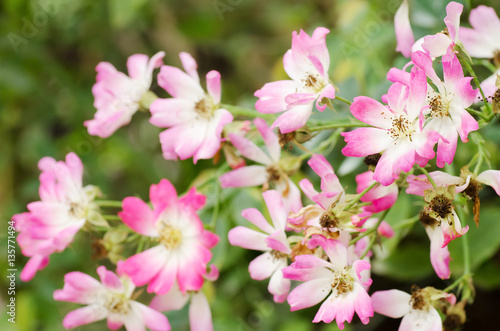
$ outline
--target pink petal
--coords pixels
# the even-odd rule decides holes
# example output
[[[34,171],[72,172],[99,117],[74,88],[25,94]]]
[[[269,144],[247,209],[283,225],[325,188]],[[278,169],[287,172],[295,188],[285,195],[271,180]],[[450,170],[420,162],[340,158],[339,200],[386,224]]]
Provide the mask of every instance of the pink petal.
[[[166,250],[162,245],[158,245],[143,252],[134,255],[128,258],[123,264],[122,271],[130,277],[136,286],[142,286],[150,282],[157,277],[161,270],[165,268],[165,262],[167,258],[166,254]]]
[[[178,310],[184,307],[184,305],[188,302],[189,298],[189,294],[185,293],[183,294],[179,289],[178,285],[176,283],[170,290],[170,291],[165,294],[161,295],[157,295],[151,300],[150,307],[158,311],[173,311]]]
[[[291,284],[291,280],[283,278],[282,270],[278,269],[273,274],[270,279],[268,289],[271,294],[273,294],[273,300],[277,303],[281,303],[285,301],[288,295]]]
[[[184,69],[188,74],[194,81],[199,83],[199,76],[197,70],[197,64],[194,58],[189,53],[185,52],[181,52],[179,55],[182,64]]]
[[[247,228],[242,226],[237,226],[229,231],[228,236],[229,241],[231,245],[241,247],[246,249],[266,251],[268,248],[265,240],[267,236],[264,234]]]
[[[405,57],[409,58],[411,55],[411,48],[415,41],[412,29],[410,24],[409,17],[409,8],[408,1],[404,0],[397,11],[394,18],[394,23],[396,34],[397,43],[396,50],[402,53]]]
[[[200,159],[211,159],[219,151],[221,144],[221,136],[223,129],[225,125],[231,123],[233,120],[233,115],[228,111],[224,109],[219,109],[214,113],[213,117],[207,125],[206,135],[202,144],[201,144],[193,158],[195,164]]]
[[[219,180],[222,188],[233,187],[259,186],[267,182],[269,176],[264,166],[254,165],[236,169],[229,172],[219,177]]]
[[[272,220],[274,225],[274,228],[279,231],[284,231],[285,226],[287,219],[287,213],[285,209],[283,204],[283,200],[280,193],[274,190],[269,190],[263,193],[264,199]]]
[[[45,268],[49,262],[49,258],[47,256],[39,255],[34,255],[34,256],[30,258],[24,267],[20,274],[20,279],[25,282],[30,281],[35,275],[38,270],[41,270]]]
[[[419,310],[411,309],[403,318],[400,325],[400,330],[417,331],[423,330],[430,331],[442,331],[442,321],[440,315],[434,307],[430,307],[428,311]]]
[[[196,116],[196,112],[194,111],[195,103],[191,100],[176,98],[163,99],[159,98],[152,103],[150,107],[150,111],[152,115],[149,122],[158,127],[165,128],[188,123],[195,120]]]
[[[190,327],[191,331],[213,331],[213,326],[211,312],[209,304],[204,294],[200,291],[192,295],[191,303],[189,309],[189,313]]]
[[[453,51],[453,47],[449,47],[447,53],[442,57],[444,79],[446,87],[448,91],[452,91],[455,84],[459,80],[464,78],[464,75],[462,67],[457,57]],[[478,91],[475,91],[473,98],[472,102],[474,98]]]
[[[279,127],[281,134],[289,133],[303,127],[306,123],[311,114],[313,105],[311,102],[311,104],[301,105],[294,106],[278,117],[273,124],[271,128]]]
[[[398,290],[388,290],[384,291],[378,291],[372,294],[371,298],[374,311],[380,314],[393,318],[400,318],[405,315],[410,311],[410,305],[411,295],[405,292]]]
[[[154,209],[161,209],[167,206],[172,206],[177,204],[177,193],[175,187],[171,183],[171,182],[166,179],[162,179],[158,184],[151,185],[150,190],[150,199]]]
[[[218,104],[220,103],[221,95],[221,77],[220,73],[214,70],[211,71],[206,74],[206,80],[208,93],[209,93],[213,100],[214,104]]]
[[[128,197],[123,200],[122,207],[123,205],[123,211],[119,212],[118,215],[127,226],[136,232],[141,234],[147,236],[153,237],[158,235],[158,232],[155,226],[157,219],[155,219],[152,211],[150,207],[144,202],[140,199],[135,197]]]
[[[438,227],[432,227],[428,226],[425,228],[431,242],[430,253],[430,257],[431,263],[437,275],[442,279],[449,279],[451,274],[449,266],[450,258],[450,254],[447,246],[443,247],[444,239],[441,229]]]
[[[135,311],[138,313],[141,319],[145,326],[152,330],[163,330],[167,331],[171,329],[169,322],[166,316],[156,310],[135,301],[131,301],[130,303]]]
[[[130,77],[134,79],[140,79],[144,76],[147,71],[147,66],[149,58],[147,55],[141,54],[135,54],[131,56],[130,56],[127,61],[127,66],[128,72]]]
[[[450,37],[453,42],[458,42],[458,31],[460,23],[460,16],[463,10],[463,5],[453,1],[447,5],[446,9],[447,15],[444,20],[448,30]]]
[[[347,145],[342,149],[342,153],[346,156],[351,157],[362,157],[378,153],[388,148],[394,143],[387,130],[375,128],[359,128],[352,131],[340,133],[344,138]]]
[[[100,277],[101,283],[108,288],[118,292],[123,292],[125,289],[122,282],[118,276],[114,273],[108,270],[107,270],[105,266],[100,266],[97,268],[97,272]]]
[[[353,263],[352,267],[356,273],[356,275],[361,284],[365,286],[369,286],[372,284],[372,280],[369,276],[369,272],[366,272],[366,270],[370,270],[371,266],[370,263],[364,260],[357,260]]]
[[[256,91],[254,95],[259,98],[255,105],[256,110],[261,113],[274,113],[281,112],[287,109],[287,104],[285,101],[285,97],[290,94],[297,90],[298,85],[295,81],[289,80],[284,80],[282,81],[278,81],[265,84],[261,89]]]
[[[490,42],[489,38],[485,38],[485,35],[479,31],[474,29],[464,27],[460,27],[459,31],[460,39],[464,45],[466,50],[471,57],[482,58],[493,58],[495,52],[498,47],[495,42]],[[471,17],[473,12],[478,8],[471,10]]]
[[[354,308],[356,313],[359,317],[363,324],[368,324],[369,318],[374,316],[374,311],[371,299],[367,292],[365,291],[363,287],[355,283],[352,295],[354,303]]]
[[[254,259],[250,262],[249,267],[249,271],[251,279],[259,280],[263,280],[269,278],[277,269],[281,267],[281,268],[286,266],[286,264],[280,263],[281,261],[276,259],[270,252],[265,252]]]
[[[180,204],[182,204],[185,206],[194,210],[197,210],[202,209],[206,202],[206,196],[198,192],[197,193],[196,187],[192,187],[189,191],[178,200]]]
[[[265,121],[265,120],[257,118],[253,121],[256,127],[262,136],[272,160],[279,161],[281,153],[281,147],[279,143],[279,139],[277,135],[272,131]]]
[[[446,35],[442,33],[438,33],[434,35],[425,36],[423,39],[422,48],[427,52],[430,57],[434,58],[439,57],[445,54],[447,50],[452,44],[452,40]],[[412,56],[412,62],[413,60],[413,54]]]
[[[272,163],[271,159],[258,147],[251,141],[239,135],[234,134],[230,133],[229,136],[231,142],[240,152],[243,156],[258,163],[267,165]]]
[[[244,209],[241,213],[241,216],[251,222],[256,226],[263,231],[264,231],[269,234],[270,234],[276,231],[268,222],[264,217],[260,211],[254,208],[246,208],[248,209]]]
[[[331,284],[329,278],[321,278],[308,281],[299,285],[289,293],[287,300],[291,308],[291,311],[295,311],[313,306],[325,299],[327,295],[331,292]]]
[[[164,65],[163,64],[158,75],[158,85],[167,91],[172,97],[190,100],[197,102],[205,96],[205,93],[197,81],[178,68],[170,66]]]
[[[90,306],[83,307],[70,312],[64,317],[63,322],[63,326],[68,329],[95,322],[104,319],[107,315],[107,311],[97,306],[90,305]]]
[[[385,186],[391,185],[399,175],[401,171],[408,172],[413,166],[415,162],[415,151],[409,142],[405,140],[399,142],[395,145],[384,152],[376,167],[373,178]]]
[[[500,171],[494,170],[486,170],[477,176],[476,180],[482,183],[490,186],[495,190],[496,194],[500,196]]]
[[[386,118],[390,118],[391,113],[386,107],[377,101],[371,98],[363,96],[358,96],[360,97],[355,97],[353,102],[350,107],[351,112],[355,118],[361,121],[379,128],[388,129],[391,127],[391,121]]]

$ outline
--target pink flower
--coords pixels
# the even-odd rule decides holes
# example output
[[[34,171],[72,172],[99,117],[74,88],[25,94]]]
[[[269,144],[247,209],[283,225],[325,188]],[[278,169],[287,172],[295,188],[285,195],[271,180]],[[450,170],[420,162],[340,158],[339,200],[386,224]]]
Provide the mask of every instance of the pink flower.
[[[41,171],[39,193],[41,200],[28,204],[28,212],[14,215],[12,219],[14,221],[16,230],[20,232],[17,239],[23,255],[30,257],[20,276],[21,280],[28,281],[32,279],[38,270],[42,269],[49,263],[49,255],[55,252],[61,252],[72,242],[75,235],[85,224],[87,220],[98,214],[97,207],[93,201],[98,191],[94,186],[82,186],[83,166],[81,161],[75,153],[69,153],[66,157],[66,162],[61,161],[57,162],[52,158],[46,157],[40,160],[38,166]]]
[[[169,292],[176,279],[182,292],[199,290],[203,284],[203,277],[206,273],[206,266],[212,255],[210,249],[216,245],[219,239],[216,235],[204,229],[203,224],[196,212],[205,204],[206,197],[196,192],[194,187],[182,198],[177,197],[176,190],[168,180],[162,179],[158,185],[152,185],[150,191],[150,197],[153,210],[142,200],[134,197],[128,197],[123,200],[123,210],[118,214],[124,223],[134,231],[155,241],[159,244],[145,251],[128,258],[123,265],[123,270],[132,280],[136,286],[148,285],[147,291],[162,294]]]
[[[328,29],[320,27],[316,29],[311,37],[301,30],[298,34],[293,32],[291,49],[287,51],[283,58],[284,68],[291,80],[286,80],[268,83],[259,90],[255,92],[255,96],[259,98],[255,106],[260,113],[275,113],[285,111],[274,123],[272,127],[279,127],[281,133],[288,133],[298,129],[306,124],[316,102],[316,108],[320,111],[325,111],[326,105],[321,103],[323,98],[335,99],[335,89],[329,80],[328,73],[330,62],[329,55],[325,40]]]
[[[447,5],[446,9],[447,15],[444,20],[446,28],[443,32],[433,35],[424,37],[421,46],[432,58],[438,57],[444,55],[450,47],[453,48],[459,41],[459,33],[460,17],[463,10],[463,5],[453,1]]]
[[[500,20],[495,12],[493,8],[482,5],[470,11],[469,19],[472,29],[463,27],[460,28],[460,37],[469,55],[478,58],[494,58],[499,56],[500,46],[500,41],[498,37],[498,31],[500,31]]]
[[[380,314],[393,318],[399,318],[403,317],[399,330],[406,331],[438,331],[442,330],[442,323],[441,318],[437,310],[433,307],[432,302],[445,298],[449,303],[454,304],[456,300],[453,295],[429,287],[422,289],[417,289],[413,291],[412,295],[399,290],[394,290],[378,291],[372,294],[371,298],[374,311]]]
[[[396,51],[401,52],[405,57],[409,58],[411,55],[412,47],[415,42],[415,40],[411,26],[409,20],[409,6],[407,0],[403,0],[400,6],[395,15],[394,21],[397,43]]]
[[[375,168],[373,179],[385,186],[392,184],[399,175],[400,171],[407,172],[416,164],[425,165],[435,154],[432,148],[440,137],[435,131],[423,129],[423,121],[422,110],[425,105],[425,99],[427,91],[427,84],[424,72],[414,67],[411,72],[410,86],[406,86],[400,83],[394,83],[390,88],[387,95],[388,107],[370,98],[361,96],[355,98],[350,109],[355,118],[356,118],[375,127],[359,128],[352,131],[342,133],[347,144],[341,151],[345,156],[362,157],[382,152],[383,153]]]
[[[251,141],[240,135],[230,133],[229,138],[231,142],[240,152],[245,157],[263,165],[254,165],[242,167],[231,171],[221,176],[219,179],[223,188],[232,187],[240,187],[262,185],[266,188],[269,188],[270,184],[274,185],[276,190],[282,194],[286,208],[290,211],[298,211],[302,206],[300,191],[289,177],[286,161],[281,159],[281,149],[278,136],[269,128],[263,119],[255,119],[254,123],[263,139],[268,153],[264,152]]]
[[[97,267],[97,272],[100,278],[100,282],[94,278],[80,272],[71,272],[65,275],[65,282],[63,290],[56,290],[53,295],[55,300],[71,302],[83,304],[87,306],[73,311],[67,314],[63,321],[63,326],[68,329],[91,323],[107,318],[107,325],[110,330],[117,330],[124,325],[127,331],[134,331],[145,330],[147,327],[153,330],[162,330],[166,331],[171,329],[167,317],[161,313],[136,301],[130,299],[135,287],[128,277],[123,276],[119,277],[114,273],[108,270],[103,266]]]
[[[414,64],[425,72],[426,76],[430,78],[437,91],[429,89],[427,96],[427,102],[430,107],[425,113],[431,115],[431,120],[426,124],[426,128],[438,132],[441,136],[438,145],[436,163],[438,167],[444,167],[445,163],[450,164],[453,160],[456,150],[458,135],[463,143],[468,142],[468,136],[469,132],[479,129],[478,123],[466,110],[474,101],[478,91],[473,89],[470,83],[473,77],[464,77],[463,71],[459,61],[450,47],[447,52],[442,58],[444,82],[438,77],[432,66],[432,59],[426,54],[419,51],[412,54],[412,60]]]
[[[321,236],[316,236],[308,242],[310,248],[320,245],[328,257],[330,262],[313,255],[302,255],[296,256],[295,261],[290,266],[283,269],[284,277],[294,280],[305,281],[290,292],[288,299],[292,311],[313,306],[325,299],[312,322],[317,323],[321,321],[329,323],[335,319],[339,328],[343,330],[346,320],[349,324],[356,312],[363,324],[367,324],[373,315],[373,309],[371,301],[366,289],[372,282],[367,273],[371,266],[369,262],[362,260],[356,260],[352,265],[348,263],[348,257],[347,248],[337,240],[326,239]]]
[[[451,272],[449,268],[449,263],[451,259],[449,251],[447,245],[444,245],[444,237],[441,229],[437,226],[438,222],[431,224],[427,224],[425,227],[426,232],[429,237],[431,243],[430,252],[430,258],[431,264],[439,278],[444,279],[449,279],[451,275]]]
[[[136,54],[129,57],[127,64],[129,76],[121,72],[117,71],[113,65],[107,62],[102,62],[98,64],[96,68],[97,74],[96,82],[92,88],[92,92],[95,98],[94,105],[97,110],[95,118],[84,122],[84,124],[88,129],[89,134],[99,136],[103,138],[109,137],[112,134],[119,128],[129,123],[134,113],[139,109],[141,100],[150,87],[152,80],[152,76],[153,70],[161,65],[165,52],[159,52],[150,59],[146,55],[140,54]]]
[[[271,190],[262,193],[272,219],[273,225],[269,224],[260,211],[253,208],[246,209],[242,211],[242,216],[266,233],[259,232],[242,226],[238,226],[229,231],[228,238],[231,245],[265,252],[250,262],[249,269],[251,279],[260,280],[270,278],[268,289],[273,296],[275,302],[284,302],[288,294],[290,286],[290,280],[283,278],[282,269],[288,265],[288,258],[291,252],[285,231],[285,227],[287,219],[287,214],[281,196],[277,191]]]
[[[389,209],[396,202],[398,195],[398,187],[394,182],[388,186],[384,186],[378,185],[367,192],[360,200],[363,202],[371,202],[371,205],[362,207],[363,212],[360,217],[370,216],[370,215]],[[372,171],[367,171],[357,175],[356,178],[357,187],[356,191],[358,194],[362,192],[375,182]]]
[[[153,125],[163,128],[170,128],[160,133],[160,141],[162,145],[164,159],[183,160],[192,157],[195,163],[200,159],[210,159],[217,153],[221,144],[221,134],[224,126],[232,121],[233,117],[227,110],[220,108],[221,91],[220,74],[215,69],[206,74],[207,95],[200,84],[200,80],[197,71],[197,64],[190,54],[183,52],[179,54],[186,73],[175,67],[163,65],[158,76],[158,84],[173,97],[168,99],[158,99],[153,102],[150,108],[152,116],[150,121]]]

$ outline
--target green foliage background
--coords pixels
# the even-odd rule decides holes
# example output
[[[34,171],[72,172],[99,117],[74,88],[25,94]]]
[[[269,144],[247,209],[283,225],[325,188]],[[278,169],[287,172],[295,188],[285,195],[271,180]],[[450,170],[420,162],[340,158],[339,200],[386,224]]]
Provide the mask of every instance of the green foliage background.
[[[44,156],[51,156],[59,160],[72,150],[80,156],[85,166],[84,183],[100,186],[107,199],[120,200],[127,196],[136,195],[148,200],[149,185],[167,177],[182,193],[200,176],[208,176],[213,166],[212,161],[201,161],[195,166],[191,160],[176,162],[163,160],[158,139],[159,129],[149,124],[147,114],[136,113],[132,123],[105,140],[87,135],[82,122],[93,117],[94,112],[91,88],[95,80],[95,65],[101,61],[108,61],[124,72],[127,57],[136,53],[153,54],[161,50],[166,52],[165,63],[179,66],[178,52],[188,51],[197,59],[201,76],[213,68],[221,72],[223,83],[223,102],[252,107],[255,101],[252,93],[266,82],[286,78],[282,65],[282,55],[290,47],[291,33],[301,28],[309,32],[319,25],[332,30],[327,39],[332,61],[330,76],[340,89],[340,95],[347,98],[365,94],[377,99],[387,91],[386,73],[391,66],[403,67],[407,60],[395,52],[393,17],[400,0],[312,0],[308,1],[284,0],[185,0],[108,0],[102,1],[80,0],[3,0],[0,5],[0,216],[6,223],[14,213],[25,212],[27,203],[38,199],[38,160]],[[209,223],[215,200],[221,201],[217,229],[222,241],[214,251],[214,261],[221,270],[221,277],[209,291],[216,330],[336,330],[334,325],[314,325],[310,324],[317,307],[290,314],[288,304],[275,305],[267,291],[267,282],[252,281],[247,273],[248,262],[258,254],[229,246],[226,234],[231,227],[247,222],[240,217],[241,210],[253,206],[263,208],[259,189],[224,190],[220,195],[214,183],[203,189],[210,199],[202,218]],[[15,326],[7,322],[5,307],[7,292],[6,267],[1,270],[0,294],[1,330],[62,330],[62,316],[79,306],[52,300],[52,291],[62,287],[64,273],[79,270],[94,276],[96,267],[105,261],[92,260],[92,239],[81,233],[64,253],[52,255],[50,264],[29,283],[16,282],[17,317]],[[480,227],[476,229],[469,217],[472,262],[478,291],[476,303],[470,308],[465,330],[487,330],[495,321],[498,329],[498,299],[500,283],[500,211],[498,198],[491,189],[484,189],[481,196],[482,214]],[[429,262],[429,243],[422,227],[417,223],[411,233],[404,227],[385,247],[386,258],[372,265],[375,272],[373,290],[397,287],[409,291],[411,285],[444,287],[452,281],[438,281]],[[417,37],[442,30],[446,1],[411,1],[411,19]],[[420,199],[403,196],[387,218],[395,226],[418,212]],[[482,131],[495,169],[500,169],[498,123],[494,123]],[[356,320],[349,330],[395,330],[399,322],[376,316],[366,328]],[[476,153],[473,146],[459,143],[454,174]],[[458,240],[450,245],[453,276],[459,276],[462,269],[461,247]],[[187,310],[167,314],[174,330],[188,330]],[[336,169],[344,162],[340,142],[328,157]],[[320,119],[346,116],[349,108],[336,103],[337,113],[326,112]],[[354,173],[341,177],[341,181],[351,192],[355,189]],[[96,323],[78,330],[105,330],[105,323]],[[18,251],[16,263],[19,273],[26,260]],[[304,165],[295,180],[312,172]],[[471,5],[469,1],[461,21],[466,23]],[[1,247],[5,247],[6,225],[0,230],[2,236]],[[7,265],[7,257],[3,252],[0,256],[1,266]],[[477,71],[483,79],[489,73],[478,66]],[[500,14],[500,6],[494,1],[482,3],[495,7]],[[473,1],[472,8],[481,3]]]

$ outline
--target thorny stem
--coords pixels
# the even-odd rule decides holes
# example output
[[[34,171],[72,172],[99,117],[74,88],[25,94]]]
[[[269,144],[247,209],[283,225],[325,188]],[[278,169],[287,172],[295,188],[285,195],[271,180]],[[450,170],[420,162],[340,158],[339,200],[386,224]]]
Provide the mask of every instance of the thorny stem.
[[[275,117],[271,114],[266,114],[260,113],[255,110],[250,109],[232,105],[226,104],[220,104],[220,107],[229,111],[234,115],[236,115],[254,118],[262,118],[267,120],[271,120]]]
[[[435,190],[437,187],[436,183],[435,182],[432,178],[428,172],[425,168],[419,166],[419,168],[424,175],[425,173],[425,175],[429,181],[432,185]]]

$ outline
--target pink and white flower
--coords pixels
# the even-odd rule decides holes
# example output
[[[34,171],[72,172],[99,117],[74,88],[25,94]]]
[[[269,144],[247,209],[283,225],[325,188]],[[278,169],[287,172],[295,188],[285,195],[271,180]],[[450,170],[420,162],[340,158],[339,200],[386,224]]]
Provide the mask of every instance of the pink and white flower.
[[[394,25],[396,34],[397,44],[396,51],[401,52],[404,56],[408,58],[411,56],[412,48],[415,42],[415,40],[409,19],[409,9],[408,0],[403,0],[395,15],[394,20]]]
[[[285,231],[287,215],[280,193],[274,190],[270,190],[263,193],[263,196],[272,219],[272,225],[265,219],[261,212],[253,208],[246,209],[242,211],[242,216],[266,233],[259,232],[242,226],[238,226],[229,231],[228,238],[231,245],[264,252],[250,263],[249,267],[250,277],[256,280],[262,280],[270,278],[268,289],[273,296],[275,302],[284,302],[288,294],[290,287],[290,280],[283,278],[282,269],[288,265],[288,260],[291,250]]]
[[[294,280],[305,281],[290,292],[288,299],[292,311],[310,307],[317,304],[326,298],[320,307],[313,321],[315,323],[322,321],[328,324],[335,319],[340,330],[344,328],[344,322],[350,323],[355,313],[359,316],[362,323],[367,324],[374,313],[370,297],[367,293],[367,288],[371,285],[372,281],[369,276],[370,263],[364,260],[356,260],[352,264],[348,263],[348,255],[347,248],[337,240],[327,239],[321,236],[314,236],[308,243],[308,247],[312,248],[319,245],[329,258],[329,262],[314,255],[299,255],[291,265],[283,269],[284,277]]]
[[[411,71],[410,85],[406,86],[400,83],[394,83],[390,88],[387,95],[388,105],[384,105],[371,98],[362,96],[355,98],[350,109],[355,118],[373,126],[366,128],[359,128],[349,132],[341,133],[347,144],[341,151],[345,156],[362,157],[382,152],[383,153],[375,168],[373,179],[385,186],[392,184],[399,175],[400,171],[406,172],[410,170],[414,164],[424,165],[435,156],[433,147],[439,138],[439,134],[431,130],[424,129],[422,112],[426,102],[427,84],[424,72],[415,67]]]
[[[425,72],[426,76],[430,78],[437,91],[429,89],[427,95],[427,102],[430,107],[423,113],[431,117],[430,121],[426,124],[426,128],[438,132],[441,136],[438,145],[436,163],[438,167],[444,167],[445,163],[450,165],[453,160],[456,150],[458,135],[463,143],[468,142],[468,136],[469,132],[479,129],[478,123],[466,110],[475,100],[478,91],[473,89],[470,83],[473,77],[464,77],[463,71],[459,61],[450,47],[442,59],[444,78],[444,82],[439,78],[432,66],[432,60],[428,54],[419,51],[412,54],[412,62]]]
[[[104,138],[108,137],[112,134],[119,128],[129,123],[134,113],[139,109],[141,100],[149,89],[152,81],[152,74],[155,68],[159,67],[163,62],[164,52],[159,52],[150,59],[147,55],[139,54],[132,55],[128,58],[127,65],[129,76],[121,72],[117,71],[113,65],[107,62],[102,62],[97,65],[96,69],[97,73],[96,82],[92,88],[92,92],[94,96],[94,106],[97,110],[95,118],[84,122],[84,124],[88,129],[89,134],[98,136]]]
[[[493,8],[481,5],[470,11],[469,20],[472,28],[460,27],[460,37],[469,55],[478,58],[494,58],[498,62],[500,54],[500,41],[498,37],[498,31],[500,31],[500,20]]]
[[[55,252],[61,252],[72,242],[75,235],[85,224],[88,220],[98,215],[98,208],[93,201],[98,192],[97,188],[90,186],[82,187],[83,167],[82,162],[75,153],[69,153],[64,161],[56,161],[50,157],[45,157],[40,160],[38,166],[41,171],[39,193],[41,200],[27,204],[28,212],[14,215],[12,219],[15,224],[16,230],[20,232],[17,241],[22,250],[22,254],[30,258],[20,275],[21,280],[28,281],[32,279],[38,270],[42,269],[49,263],[49,255]]]
[[[403,317],[399,329],[403,331],[438,331],[442,330],[442,323],[441,318],[437,310],[433,307],[432,302],[443,298],[450,303],[454,304],[456,300],[455,296],[432,288],[428,287],[423,289],[417,289],[413,291],[412,295],[399,290],[394,290],[378,291],[372,294],[371,298],[374,311],[380,314],[393,318],[399,318]]]
[[[65,283],[63,289],[55,291],[53,295],[55,300],[84,304],[86,306],[68,313],[63,320],[63,326],[68,329],[95,322],[107,318],[107,327],[112,330],[117,330],[124,325],[127,331],[145,331],[147,327],[153,330],[159,330],[167,331],[171,329],[167,317],[160,312],[131,299],[135,287],[129,278],[119,273],[121,277],[108,270],[103,266],[99,266],[97,270],[101,282],[88,275],[80,272],[71,272],[65,275]]]
[[[252,165],[239,168],[222,175],[219,179],[223,188],[234,187],[240,187],[262,185],[267,188],[272,184],[276,190],[281,193],[286,207],[288,211],[298,211],[302,206],[300,191],[289,177],[286,161],[281,159],[281,149],[278,136],[271,130],[263,119],[255,119],[254,123],[263,139],[268,153],[264,152],[251,141],[243,136],[231,133],[228,135],[231,142],[239,151],[242,156],[263,165]]]
[[[152,116],[150,121],[153,125],[163,128],[170,128],[160,133],[160,141],[162,145],[163,155],[165,159],[177,160],[178,158],[182,160],[192,157],[195,164],[199,159],[210,159],[217,153],[221,144],[221,134],[224,126],[233,120],[232,113],[220,107],[221,93],[221,77],[219,72],[212,70],[206,76],[207,94],[200,85],[200,81],[197,71],[197,63],[189,53],[181,52],[180,56],[185,72],[175,67],[165,65],[161,67],[158,77],[158,84],[170,94],[173,98],[155,100],[151,105],[150,109]]]
[[[291,80],[284,80],[265,84],[261,89],[255,92],[255,96],[259,98],[255,106],[260,113],[276,113],[286,111],[274,122],[273,127],[279,127],[281,133],[289,133],[305,125],[311,114],[316,100],[316,108],[320,111],[324,111],[326,107],[322,102],[323,98],[335,99],[335,87],[330,83],[328,73],[330,62],[329,54],[325,40],[329,30],[319,26],[311,36],[301,30],[298,34],[293,32],[291,49],[287,51],[283,58],[284,68]]]
[[[205,205],[206,197],[197,193],[194,187],[183,197],[178,198],[176,190],[168,180],[162,179],[159,184],[150,186],[150,198],[153,209],[149,207],[147,203],[136,197],[128,197],[123,200],[123,210],[118,214],[125,224],[137,233],[150,238],[159,244],[147,250],[132,256],[125,261],[122,269],[132,280],[136,286],[142,286],[148,284],[147,291],[159,294],[166,294],[177,280],[181,292],[198,291],[203,284],[203,278],[206,273],[206,267],[212,255],[210,251],[218,242],[218,236],[204,229],[203,224],[196,212]]]

